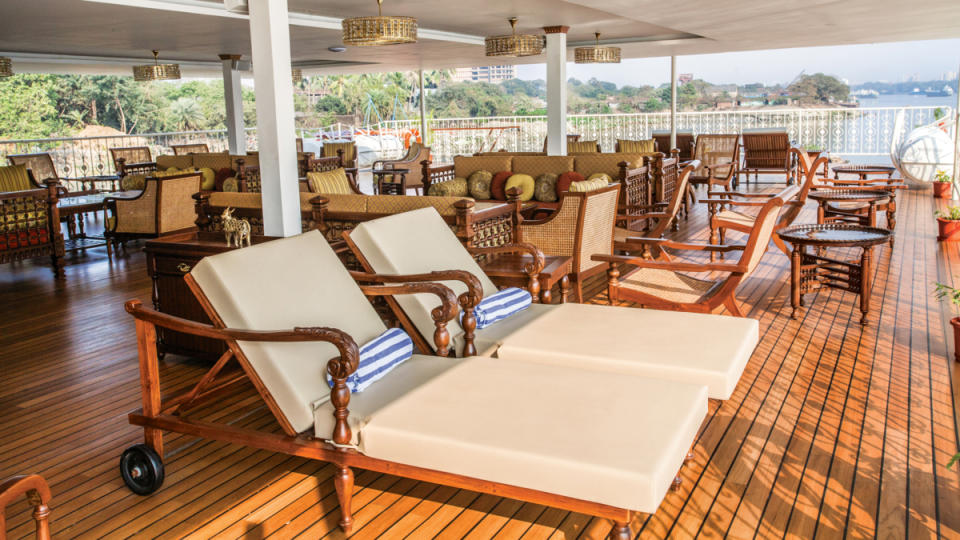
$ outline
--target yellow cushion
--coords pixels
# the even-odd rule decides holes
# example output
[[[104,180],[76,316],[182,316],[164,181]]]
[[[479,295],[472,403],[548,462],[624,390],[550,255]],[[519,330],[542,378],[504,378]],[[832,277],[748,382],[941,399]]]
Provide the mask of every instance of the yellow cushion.
[[[568,153],[597,153],[597,141],[584,141],[568,142]]]
[[[319,172],[308,172],[307,177],[308,185],[311,192],[327,194],[351,194],[353,192],[343,167],[329,171]]]
[[[21,191],[26,190],[35,189],[29,179],[26,165],[22,164],[18,165],[0,167],[0,192]]]
[[[468,181],[464,178],[457,177],[452,180],[436,183],[430,186],[427,195],[445,197],[469,197]]]
[[[532,176],[525,174],[514,174],[507,179],[504,190],[507,191],[516,187],[522,189],[519,198],[520,201],[528,201],[532,199],[535,191],[535,181]]]
[[[619,146],[619,153],[650,153],[655,152],[655,139],[641,140],[626,140],[618,139],[617,142]]]
[[[322,146],[322,153],[324,157],[334,157],[338,155],[338,150],[343,150],[343,161],[346,163],[353,161],[355,156],[354,155],[355,143],[351,142],[340,143],[328,142]]]
[[[214,190],[216,185],[215,180],[216,174],[214,170],[208,167],[204,167],[199,169],[202,176],[201,185],[201,190],[210,191]]]
[[[578,182],[574,182],[570,185],[569,192],[588,192],[603,188],[607,186],[608,182],[602,178],[595,178],[595,179]]]
[[[612,181],[609,175],[605,173],[598,172],[590,175],[587,179],[588,181],[593,180],[601,179],[607,184],[611,183]]]

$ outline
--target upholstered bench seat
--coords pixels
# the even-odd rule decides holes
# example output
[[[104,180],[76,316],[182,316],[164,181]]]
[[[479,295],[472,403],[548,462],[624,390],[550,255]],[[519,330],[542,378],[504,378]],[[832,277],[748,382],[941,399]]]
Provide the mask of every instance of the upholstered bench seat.
[[[463,359],[415,356],[365,391],[350,398],[350,418],[358,450],[367,456],[647,512],[655,512],[670,486],[707,412],[706,389],[701,386],[570,367],[479,357]],[[333,427],[333,407],[327,402],[316,408],[315,436],[328,439]]]

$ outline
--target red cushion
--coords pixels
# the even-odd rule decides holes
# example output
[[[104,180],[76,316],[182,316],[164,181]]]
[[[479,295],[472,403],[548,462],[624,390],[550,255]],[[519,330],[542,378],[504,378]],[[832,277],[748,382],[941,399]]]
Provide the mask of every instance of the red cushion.
[[[235,172],[229,168],[222,168],[215,173],[215,191],[222,191],[223,182],[227,179],[235,176]]]
[[[556,186],[556,192],[558,197],[569,190],[570,186],[573,182],[585,181],[584,176],[579,173],[572,171],[561,174],[558,178]]]
[[[509,171],[501,171],[494,175],[491,182],[491,193],[494,200],[506,200],[505,185],[508,178],[514,174]]]

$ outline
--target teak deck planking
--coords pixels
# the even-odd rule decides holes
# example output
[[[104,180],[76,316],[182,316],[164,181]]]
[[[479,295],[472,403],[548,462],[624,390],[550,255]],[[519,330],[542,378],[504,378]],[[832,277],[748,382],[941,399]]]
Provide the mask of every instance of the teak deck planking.
[[[944,466],[957,447],[953,378],[960,370],[952,360],[951,307],[940,305],[931,294],[933,281],[960,282],[960,246],[935,243],[934,201],[928,192],[903,192],[895,247],[875,247],[875,275],[870,326],[860,330],[855,295],[829,288],[809,297],[798,321],[789,319],[789,261],[773,247],[737,294],[743,310],[761,322],[761,340],[731,400],[713,401],[679,491],[669,493],[656,515],[639,515],[631,525],[641,538],[675,537],[792,538],[960,536],[960,473]],[[133,320],[122,309],[123,301],[135,297],[150,301],[143,255],[134,247],[110,263],[102,247],[67,257],[67,282],[55,284],[42,260],[0,267],[0,475],[40,473],[53,490],[51,523],[54,537],[341,538],[331,467],[320,463],[177,434],[166,435],[166,482],[150,497],[134,496],[120,481],[117,465],[121,451],[142,438],[142,431],[127,424],[126,413],[140,405]],[[354,500],[354,538],[603,538],[611,522],[538,505],[358,470]],[[280,430],[249,386],[243,385],[196,413],[259,429]],[[164,393],[184,389],[205,370],[200,362],[169,356],[161,364]],[[7,512],[10,539],[32,536],[32,526],[26,502],[17,502]],[[680,239],[707,239],[705,206],[699,205],[676,234]],[[604,275],[588,282],[585,292],[595,302],[606,302]],[[798,222],[813,220],[813,206],[809,204]]]

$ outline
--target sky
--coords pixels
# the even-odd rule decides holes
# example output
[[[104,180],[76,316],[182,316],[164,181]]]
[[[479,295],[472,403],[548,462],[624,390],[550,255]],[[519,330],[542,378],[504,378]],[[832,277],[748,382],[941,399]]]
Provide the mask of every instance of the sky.
[[[694,77],[716,84],[743,84],[757,82],[768,84],[789,83],[803,70],[808,74],[820,72],[836,76],[853,84],[872,81],[901,82],[912,76],[921,81],[936,80],[946,73],[952,73],[954,78],[960,66],[960,39],[770,50],[685,56],[677,57],[678,73],[692,73]],[[668,58],[626,59],[620,64],[603,64],[581,65],[570,63],[567,67],[567,77],[587,80],[594,77],[621,85],[657,85],[669,82],[670,63]],[[545,64],[518,66],[518,79],[544,79],[546,74]]]

